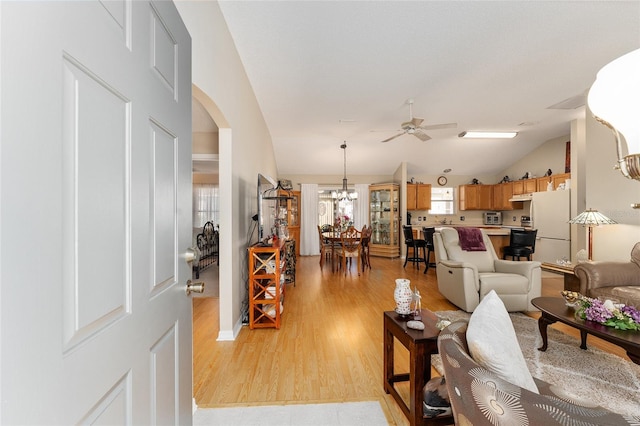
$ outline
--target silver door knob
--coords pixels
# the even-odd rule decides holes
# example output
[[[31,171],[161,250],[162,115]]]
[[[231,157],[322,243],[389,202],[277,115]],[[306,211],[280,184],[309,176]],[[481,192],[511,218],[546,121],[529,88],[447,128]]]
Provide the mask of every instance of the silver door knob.
[[[202,293],[204,292],[205,284],[204,282],[196,282],[194,283],[190,280],[188,280],[186,286],[186,290],[185,290],[188,297],[191,293]]]
[[[184,254],[184,258],[187,263],[187,264],[191,265],[192,262],[197,259],[197,253],[195,249],[190,247],[191,248],[188,248]]]

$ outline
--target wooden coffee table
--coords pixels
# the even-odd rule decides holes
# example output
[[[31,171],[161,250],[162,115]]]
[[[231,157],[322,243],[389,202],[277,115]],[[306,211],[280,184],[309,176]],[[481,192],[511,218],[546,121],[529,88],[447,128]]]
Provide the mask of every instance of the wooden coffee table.
[[[588,333],[621,347],[626,351],[629,358],[636,364],[640,364],[640,331],[623,331],[587,320],[576,318],[574,308],[567,306],[563,298],[549,297],[539,297],[534,299],[530,302],[542,312],[538,322],[540,333],[543,340],[543,346],[537,349],[544,352],[547,348],[547,329],[548,325],[559,321],[580,331],[581,339],[580,349],[587,349],[586,342]]]

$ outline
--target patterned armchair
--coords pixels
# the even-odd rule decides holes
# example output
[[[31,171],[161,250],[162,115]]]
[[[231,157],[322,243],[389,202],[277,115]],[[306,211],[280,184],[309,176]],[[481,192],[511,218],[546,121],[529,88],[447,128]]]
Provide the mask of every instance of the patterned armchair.
[[[469,354],[466,340],[467,320],[460,320],[451,324],[442,331],[438,339],[439,352],[441,356],[447,388],[456,425],[513,425],[628,425],[637,424],[638,420],[629,419],[600,407],[594,407],[587,403],[583,406],[577,401],[562,394],[562,390],[547,383],[534,378],[540,395],[510,383],[500,378],[496,374],[485,369],[475,362]]]

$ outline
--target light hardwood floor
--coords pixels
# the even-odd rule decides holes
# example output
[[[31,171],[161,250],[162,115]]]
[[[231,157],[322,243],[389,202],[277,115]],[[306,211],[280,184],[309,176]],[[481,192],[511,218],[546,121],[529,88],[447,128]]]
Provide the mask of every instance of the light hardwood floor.
[[[390,424],[407,425],[407,421],[392,398],[383,391],[383,311],[394,310],[393,294],[396,278],[407,278],[421,293],[423,307],[433,311],[458,309],[438,293],[434,267],[426,274],[408,264],[404,270],[402,260],[372,257],[373,269],[358,276],[354,265],[348,273],[333,273],[329,264],[320,270],[318,257],[298,257],[296,286],[287,285],[282,325],[279,330],[243,328],[234,342],[216,342],[219,327],[217,298],[193,299],[193,325],[194,329],[193,352],[194,396],[199,407],[212,407],[290,403],[377,400],[381,402]],[[559,296],[563,279],[558,275],[543,273],[543,295]],[[395,345],[396,371],[407,371],[408,355],[401,345]],[[611,344],[590,336],[589,344],[626,358],[623,350]],[[578,337],[578,331],[555,323],[553,327]],[[401,391],[407,397],[407,387]]]

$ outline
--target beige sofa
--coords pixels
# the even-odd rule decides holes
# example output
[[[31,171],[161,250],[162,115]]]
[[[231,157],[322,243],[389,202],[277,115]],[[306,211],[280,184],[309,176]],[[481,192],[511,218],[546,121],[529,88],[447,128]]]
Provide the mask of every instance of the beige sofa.
[[[574,269],[574,273],[580,281],[580,293],[586,296],[594,298],[603,298],[614,299],[622,303],[640,308],[640,242],[635,244],[631,252],[631,258],[629,262],[596,261],[578,264]]]

